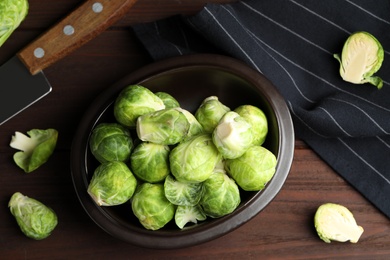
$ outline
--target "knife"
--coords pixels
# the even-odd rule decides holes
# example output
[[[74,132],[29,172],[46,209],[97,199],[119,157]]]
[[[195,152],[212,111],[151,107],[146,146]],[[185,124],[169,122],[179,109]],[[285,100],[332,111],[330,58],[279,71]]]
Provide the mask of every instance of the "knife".
[[[0,67],[0,125],[48,94],[52,88],[49,82],[44,75],[43,70],[56,62],[92,39],[122,17],[132,7],[136,0],[88,0],[82,4],[62,20],[20,51],[12,58]]]

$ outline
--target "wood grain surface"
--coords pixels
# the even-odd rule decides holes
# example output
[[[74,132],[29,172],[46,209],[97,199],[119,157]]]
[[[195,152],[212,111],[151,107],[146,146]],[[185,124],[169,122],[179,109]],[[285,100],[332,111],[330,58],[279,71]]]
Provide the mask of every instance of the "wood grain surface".
[[[46,75],[52,84],[54,90],[49,95],[0,127],[0,259],[208,259],[390,259],[390,221],[369,202],[326,164],[302,141],[296,140],[295,157],[290,173],[283,188],[273,201],[256,217],[232,232],[212,241],[192,247],[173,250],[154,250],[134,246],[112,237],[99,228],[88,216],[79,202],[73,187],[70,171],[70,150],[75,130],[84,112],[92,100],[105,89],[132,71],[152,62],[147,53],[129,28],[132,24],[151,21],[178,14],[189,15],[196,13],[208,1],[192,0],[138,0],[131,10],[107,30],[85,45],[45,70]],[[0,49],[0,65],[84,1],[74,0],[30,0],[30,9],[27,19]],[[54,209],[59,217],[59,224],[51,236],[41,241],[35,241],[23,236],[7,207],[11,195],[17,191],[40,200]],[[25,132],[33,128],[58,128],[59,138],[56,150],[48,162],[33,173],[26,174],[14,164],[12,157],[15,151],[8,146],[14,131]],[[357,221],[365,230],[358,244],[344,243],[325,243],[318,238],[313,225],[313,216],[318,206],[326,202],[336,202],[348,207],[354,214]],[[214,1],[208,2],[225,3],[234,1]]]

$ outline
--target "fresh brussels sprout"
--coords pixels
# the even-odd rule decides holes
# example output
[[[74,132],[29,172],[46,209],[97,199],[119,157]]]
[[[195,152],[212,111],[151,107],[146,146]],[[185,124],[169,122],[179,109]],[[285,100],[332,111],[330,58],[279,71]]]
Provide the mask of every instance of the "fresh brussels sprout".
[[[118,161],[109,162],[103,163],[97,167],[88,186],[87,191],[93,200],[100,206],[110,206],[119,205],[124,203],[128,201],[133,195],[135,191],[137,185],[137,181],[133,174],[126,164]]]
[[[57,141],[58,137],[58,131],[54,129],[41,130],[39,129],[33,129],[27,132],[28,136],[24,135],[23,133],[17,132],[12,137],[10,144],[12,148],[20,150],[14,154],[13,158],[16,164],[27,173],[31,172],[35,170],[45,163],[53,153],[56,146]]]
[[[169,146],[145,142],[141,142],[134,150],[130,158],[130,163],[132,171],[137,177],[146,182],[155,183],[163,181],[170,172],[169,161],[169,154],[170,150]]]
[[[164,190],[166,198],[174,205],[189,206],[194,206],[198,204],[203,193],[203,186],[202,182],[198,183],[185,183],[177,181],[172,175],[168,175],[164,182]]]
[[[205,132],[208,133],[212,133],[214,129],[215,128],[222,117],[226,112],[230,111],[230,108],[226,106],[215,96],[211,96],[205,99],[204,99],[202,103],[198,109],[196,110],[195,115],[196,118],[202,126]]]
[[[237,113],[242,117],[251,125],[251,129],[253,138],[253,145],[262,145],[264,142],[266,138],[268,131],[268,122],[266,116],[262,110],[252,105],[242,105],[233,110]]]
[[[167,200],[164,194],[164,189],[163,184],[159,184],[143,183],[137,189],[132,199],[132,210],[134,214],[139,220],[144,227],[149,230],[157,230],[163,227],[174,218],[176,207]]]
[[[153,112],[140,116],[137,121],[137,128],[136,128],[138,137],[143,141],[151,142],[153,143],[165,145],[173,145],[178,143],[182,141],[186,136],[188,132],[190,125],[186,117],[179,109],[173,108],[165,109]]]
[[[384,50],[381,44],[374,36],[367,32],[360,31],[354,33],[349,36],[344,45],[341,54],[334,54],[334,56],[340,63],[340,74],[343,80],[356,84],[360,84],[369,83],[376,86],[380,90],[383,85],[383,80],[379,77],[373,76],[380,68],[384,59]]]
[[[133,141],[129,130],[123,126],[119,124],[115,123],[101,123],[94,128],[91,135],[89,143],[91,152],[94,156],[100,163],[112,161],[120,161],[125,162],[129,160],[131,151],[133,147]]]
[[[185,138],[186,139],[187,139],[202,133],[204,132],[202,125],[200,124],[192,113],[184,109],[180,108],[175,108],[177,109],[183,113],[186,117],[190,125],[189,128],[188,132]]]
[[[344,242],[349,241],[356,244],[364,231],[362,227],[357,225],[356,221],[352,213],[345,207],[341,205],[333,203],[325,203],[318,208],[315,215],[314,220],[314,224],[319,237],[326,243],[331,243],[332,239],[333,241]]]
[[[223,158],[229,159],[233,159],[241,156],[253,143],[253,134],[251,130],[251,125],[242,117],[237,113],[233,111],[229,111],[223,116],[217,126],[214,130],[212,134],[212,139],[219,152],[220,152]]]
[[[12,195],[8,205],[11,213],[15,218],[22,232],[28,237],[37,240],[41,240],[49,236],[58,224],[58,219],[56,213],[50,208],[39,201],[28,197],[19,192],[17,192]]]
[[[207,217],[200,206],[198,205],[194,205],[196,206],[178,206],[175,213],[175,222],[177,226],[181,229],[183,229],[186,224],[190,222],[197,224],[197,221],[202,221],[206,219]]]
[[[218,218],[224,216],[233,212],[237,208],[241,201],[239,189],[235,181],[222,171],[214,171],[210,177],[203,183],[204,188],[204,192],[201,199],[199,204],[202,208],[206,215],[213,218]]]
[[[28,14],[29,4],[27,0],[1,0],[0,3],[0,48],[4,43],[21,23],[25,18]]]
[[[274,154],[265,148],[261,146],[252,146],[241,156],[237,158],[233,159],[227,159],[225,162],[225,167],[227,172],[236,182],[243,190],[248,191],[258,191],[263,189],[273,176],[275,172],[275,168],[277,163],[277,160]]]
[[[172,150],[169,157],[171,172],[176,179],[181,182],[199,183],[205,181],[212,173],[216,165],[220,160],[221,156],[212,141],[210,134],[200,134],[189,139],[181,143],[174,148]]]
[[[172,96],[169,94],[165,92],[156,92],[155,95],[159,97],[163,102],[165,106],[165,108],[171,108],[180,107],[180,105],[178,101]]]
[[[160,110],[165,108],[163,101],[147,88],[139,85],[129,85],[121,91],[115,101],[114,106],[114,115],[117,121],[124,126],[132,128],[136,126],[137,118],[141,115]]]

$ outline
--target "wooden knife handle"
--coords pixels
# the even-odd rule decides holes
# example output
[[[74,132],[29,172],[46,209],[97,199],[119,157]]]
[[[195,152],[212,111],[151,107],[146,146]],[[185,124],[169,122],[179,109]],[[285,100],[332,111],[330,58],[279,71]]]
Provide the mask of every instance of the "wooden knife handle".
[[[49,66],[56,62],[92,39],[102,32],[126,14],[137,0],[88,0],[67,16],[61,21],[55,25],[22,50],[17,54],[20,59],[26,66],[32,75],[34,75]]]

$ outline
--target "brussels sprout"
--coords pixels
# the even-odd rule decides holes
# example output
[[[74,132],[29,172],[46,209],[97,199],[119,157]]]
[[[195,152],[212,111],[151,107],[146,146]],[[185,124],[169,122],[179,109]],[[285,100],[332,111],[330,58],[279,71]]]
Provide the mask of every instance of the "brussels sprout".
[[[230,111],[230,108],[226,106],[222,103],[219,101],[218,97],[214,96],[211,96],[205,99],[204,99],[202,103],[195,113],[196,118],[202,126],[205,132],[208,133],[212,133],[214,129],[215,128],[222,117],[226,112]]]
[[[156,92],[155,95],[159,97],[163,102],[165,106],[165,108],[171,108],[180,107],[180,105],[178,101],[172,96],[169,94],[165,92]]]
[[[262,110],[257,107],[250,105],[243,105],[238,107],[233,111],[237,113],[242,117],[251,125],[251,129],[253,138],[253,145],[262,145],[264,142],[266,138],[268,131],[268,124],[266,116]]]
[[[250,191],[255,191],[262,190],[274,175],[277,162],[275,155],[271,152],[265,148],[261,146],[252,146],[241,156],[237,158],[233,159],[229,159],[225,161],[225,168],[228,173],[236,182],[243,190]]]
[[[191,222],[197,224],[197,221],[202,221],[206,219],[207,217],[200,206],[196,205],[197,206],[178,206],[175,213],[175,222],[177,226],[181,229],[183,229],[185,225],[189,222]]]
[[[332,203],[325,203],[318,208],[315,215],[314,220],[314,224],[319,237],[326,243],[331,243],[332,239],[333,241],[344,242],[349,241],[352,243],[357,243],[364,230],[361,226],[358,226],[354,217],[352,213],[345,207],[341,205]]]
[[[188,132],[190,125],[185,115],[179,110],[175,108],[170,108],[157,111],[140,116],[137,121],[137,136],[143,141],[145,141],[165,145],[173,145],[178,143],[182,141],[186,136]]]
[[[203,183],[185,183],[177,181],[173,176],[169,175],[165,178],[164,186],[164,190],[166,198],[173,204],[177,205],[186,206],[194,206],[199,203],[201,197],[203,192]]]
[[[39,129],[33,129],[27,132],[28,136],[25,135],[19,132],[15,132],[15,134],[12,138],[10,144],[12,148],[20,150],[20,151],[15,153],[13,157],[15,163],[27,173],[31,172],[35,170],[45,163],[53,153],[56,146],[57,141],[58,137],[58,131],[54,129],[41,130]]]
[[[17,192],[12,195],[8,205],[11,213],[15,218],[22,232],[28,237],[37,240],[41,240],[49,236],[58,224],[58,219],[56,213],[50,208],[45,205],[39,201],[29,197],[25,196],[19,192]]]
[[[121,124],[127,127],[136,127],[137,118],[141,115],[160,110],[165,108],[163,101],[152,92],[148,89],[142,86],[138,85],[129,85],[121,91],[115,101],[114,106],[114,115],[117,121]]]
[[[166,178],[170,172],[169,163],[169,154],[170,150],[169,146],[151,143],[143,142],[136,147],[131,155],[130,159],[130,163],[132,171],[137,177],[144,181],[152,183],[156,183],[162,181]]]
[[[203,209],[206,215],[213,218],[218,218],[224,216],[233,212],[237,208],[241,201],[239,189],[236,183],[227,175],[222,171],[214,171],[212,175],[203,183],[204,188],[204,192],[201,199],[199,204]]]
[[[132,210],[134,214],[139,220],[142,225],[147,229],[152,230],[157,230],[163,227],[174,218],[175,210],[175,206],[167,200],[164,194],[164,189],[163,184],[159,184],[143,183],[138,188],[132,199]]]
[[[181,182],[187,182],[196,183],[205,181],[212,173],[216,165],[220,160],[221,157],[212,141],[210,134],[200,134],[181,143],[174,148],[172,150],[169,157],[171,172],[176,179]]]
[[[118,161],[109,162],[103,163],[97,167],[88,186],[87,191],[93,200],[100,206],[113,206],[122,204],[128,201],[133,195],[137,185],[137,181],[133,174],[126,164]]]
[[[91,152],[97,160],[101,163],[111,161],[119,161],[126,162],[130,158],[130,154],[133,147],[133,141],[131,137],[130,131],[123,126],[119,124],[115,123],[101,123],[94,128],[91,135],[89,143]]]
[[[343,80],[356,84],[370,83],[380,89],[382,88],[383,82],[381,78],[373,75],[375,73],[379,70],[384,59],[384,51],[382,46],[378,40],[374,36],[367,32],[360,31],[354,33],[349,36],[344,45],[341,54],[334,54],[334,56],[340,63],[340,74]]]
[[[228,111],[222,118],[214,130],[212,134],[212,139],[219,152],[220,152],[223,158],[229,159],[233,159],[238,157],[242,155],[253,143],[253,135],[251,129],[251,125],[242,117],[237,113],[233,111]]]
[[[0,3],[0,48],[4,43],[21,23],[24,20],[28,13],[29,5],[27,0],[2,0]]]
[[[185,138],[186,139],[190,138],[196,135],[200,134],[204,132],[202,125],[200,124],[192,113],[184,109],[180,108],[175,108],[178,110],[182,112],[186,117],[190,125],[189,128],[188,132]]]

